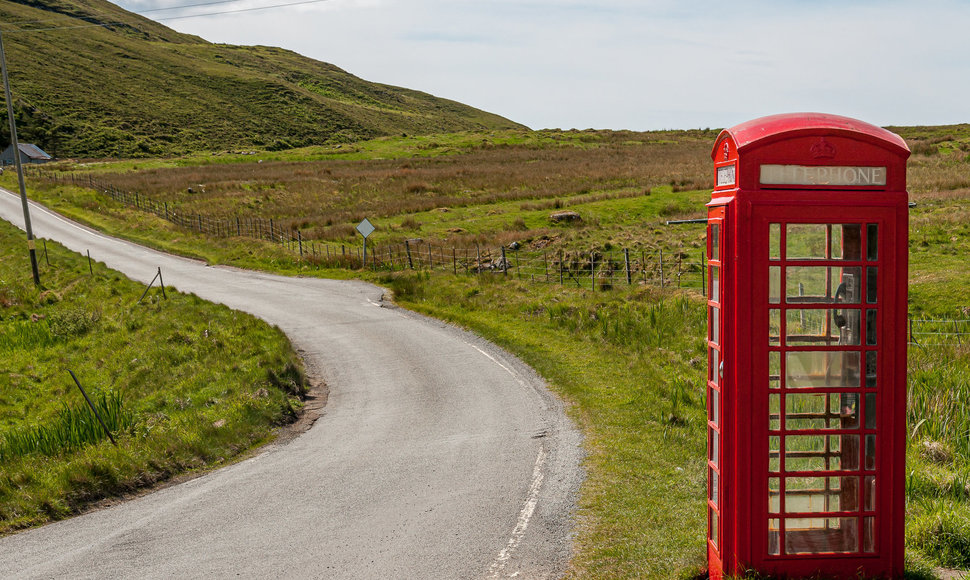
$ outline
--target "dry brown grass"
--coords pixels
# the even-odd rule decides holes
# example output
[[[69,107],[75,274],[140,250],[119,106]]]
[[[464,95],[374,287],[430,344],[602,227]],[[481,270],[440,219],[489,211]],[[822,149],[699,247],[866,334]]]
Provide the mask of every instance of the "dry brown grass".
[[[908,188],[917,200],[924,194],[936,195],[941,192],[970,189],[970,124],[941,127],[910,127],[890,128],[905,138],[912,152],[908,165]]]
[[[357,224],[364,217],[386,217],[435,209],[523,200],[523,207],[554,208],[567,203],[556,199],[569,197],[570,204],[633,196],[662,185],[691,189],[705,188],[710,180],[709,136],[697,137],[685,133],[679,140],[660,141],[654,133],[597,132],[582,146],[539,147],[531,146],[482,146],[456,155],[400,160],[372,160],[256,163],[169,168],[119,174],[105,174],[99,177],[118,189],[137,192],[187,214],[272,218],[284,228],[300,227],[308,238],[334,239],[347,229],[342,225]],[[414,227],[406,221],[403,229]]]
[[[120,190],[135,191],[148,198],[167,202],[173,211],[217,217],[271,218],[284,230],[300,229],[305,239],[342,241],[355,237],[354,226],[365,217],[378,218],[406,215],[391,237],[402,239],[421,230],[422,223],[410,214],[438,209],[518,201],[519,211],[548,211],[595,202],[645,195],[658,186],[668,186],[675,191],[708,189],[711,185],[710,147],[717,133],[713,131],[646,133],[592,131],[578,132],[543,132],[541,138],[514,145],[492,143],[485,134],[480,144],[454,148],[446,156],[381,159],[217,164],[98,175]],[[915,201],[965,199],[970,188],[970,124],[945,127],[894,128],[914,150],[908,168],[909,188]],[[672,202],[658,211],[665,218],[695,217],[697,208]],[[464,245],[495,241],[500,232],[492,231],[483,236],[454,231],[449,234]],[[529,228],[513,214],[507,225],[520,234]]]

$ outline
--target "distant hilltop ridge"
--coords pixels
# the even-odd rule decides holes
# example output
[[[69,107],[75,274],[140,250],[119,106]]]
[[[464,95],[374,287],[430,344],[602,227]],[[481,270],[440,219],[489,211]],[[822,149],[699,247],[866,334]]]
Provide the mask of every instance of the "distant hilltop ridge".
[[[103,0],[18,0],[0,2],[0,17],[20,140],[34,143],[56,157],[137,157],[252,148],[279,149],[337,142],[346,142],[389,135],[520,128],[524,127],[503,117],[417,91],[364,81],[339,68],[283,49],[212,44],[196,36],[179,33]],[[0,143],[10,142],[6,122],[2,123]]]

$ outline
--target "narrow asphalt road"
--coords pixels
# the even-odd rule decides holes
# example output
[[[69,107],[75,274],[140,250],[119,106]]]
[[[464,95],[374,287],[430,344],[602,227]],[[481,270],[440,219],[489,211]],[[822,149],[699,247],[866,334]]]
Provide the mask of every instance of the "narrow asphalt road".
[[[382,289],[365,283],[289,277],[205,265],[104,236],[32,203],[31,218],[35,236],[54,240],[147,284],[160,266],[166,285],[253,314],[283,329],[302,355],[312,376],[326,382],[331,392],[322,416],[310,430],[289,443],[270,446],[254,457],[206,475],[112,507],[0,539],[0,578],[198,578],[203,577],[396,578],[554,578],[562,575],[570,554],[571,519],[581,476],[580,436],[564,415],[562,406],[533,371],[509,354],[467,332],[386,304]],[[18,196],[0,190],[0,217],[23,228],[23,213]]]

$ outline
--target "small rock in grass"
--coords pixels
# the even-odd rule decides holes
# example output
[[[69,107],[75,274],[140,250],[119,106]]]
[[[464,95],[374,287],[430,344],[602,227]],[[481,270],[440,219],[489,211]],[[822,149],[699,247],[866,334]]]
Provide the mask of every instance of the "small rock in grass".
[[[582,217],[576,212],[567,210],[568,211],[561,211],[553,212],[550,216],[550,220],[556,223],[563,222],[575,222],[582,221]]]

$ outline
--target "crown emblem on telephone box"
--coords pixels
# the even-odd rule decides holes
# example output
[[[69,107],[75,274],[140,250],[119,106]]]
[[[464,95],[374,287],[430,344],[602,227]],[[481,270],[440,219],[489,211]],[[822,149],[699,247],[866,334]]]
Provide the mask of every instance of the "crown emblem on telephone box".
[[[810,149],[811,155],[816,159],[833,159],[836,155],[836,148],[823,137],[818,140]]]

